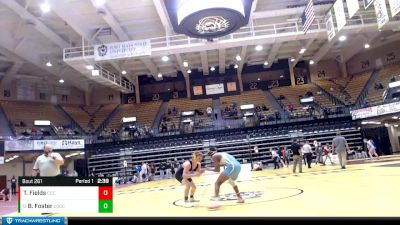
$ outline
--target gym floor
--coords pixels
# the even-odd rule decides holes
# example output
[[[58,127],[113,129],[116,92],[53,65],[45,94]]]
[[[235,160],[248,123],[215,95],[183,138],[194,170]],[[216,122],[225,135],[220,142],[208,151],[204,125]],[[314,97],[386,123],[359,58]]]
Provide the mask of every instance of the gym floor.
[[[344,170],[337,165],[321,166],[313,164],[310,170],[303,165],[303,173],[292,174],[292,167],[275,170],[268,169],[261,171],[242,173],[237,182],[239,188],[246,200],[244,204],[237,203],[232,187],[226,182],[221,187],[221,195],[223,199],[220,203],[221,207],[216,210],[209,210],[208,206],[214,203],[210,200],[214,191],[214,185],[217,175],[209,174],[194,178],[197,188],[195,196],[200,202],[185,204],[183,200],[184,187],[178,183],[175,179],[171,179],[128,185],[114,189],[113,214],[52,214],[56,216],[89,217],[93,216],[142,217],[259,217],[364,217],[386,216],[391,217],[400,217],[400,155],[384,157],[379,160],[362,160],[357,164],[348,165]]]

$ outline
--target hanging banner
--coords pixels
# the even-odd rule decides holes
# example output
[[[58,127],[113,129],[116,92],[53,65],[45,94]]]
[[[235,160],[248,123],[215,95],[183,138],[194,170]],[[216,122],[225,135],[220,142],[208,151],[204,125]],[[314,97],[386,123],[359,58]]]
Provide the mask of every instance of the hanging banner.
[[[366,9],[372,4],[374,0],[363,0],[365,9]]]
[[[377,18],[377,22],[378,26],[379,29],[385,25],[389,20],[389,17],[387,11],[386,4],[385,0],[375,0],[374,5]]]
[[[4,141],[0,141],[0,165],[3,164],[4,164],[5,151],[4,150]]]
[[[349,18],[352,18],[359,9],[359,4],[358,0],[346,0],[348,12],[349,14]]]
[[[23,140],[9,141],[5,141],[5,151],[24,151],[39,150],[43,150],[45,144],[49,144],[51,145],[53,149],[63,150],[76,149],[84,149],[84,139],[78,139],[70,140],[72,139],[67,139],[65,140]]]
[[[222,83],[218,84],[207,85],[205,86],[206,90],[206,95],[223,94],[224,92],[224,84]]]
[[[398,13],[400,12],[400,0],[389,0],[389,1],[391,12],[392,17],[393,17]]]
[[[330,41],[335,35],[335,28],[333,20],[333,18],[331,10],[330,10],[326,16],[325,17],[325,23],[327,31],[328,41]]]
[[[141,56],[147,56],[151,55],[151,44],[149,39],[144,40],[139,40],[123,42],[119,42],[99,45],[94,45],[94,53],[95,61],[107,60],[125,58]]]
[[[343,2],[342,0],[337,0],[334,4],[334,10],[337,24],[338,32],[344,27],[346,23],[346,19],[345,14]]]
[[[353,120],[366,118],[380,116],[388,114],[396,113],[400,112],[400,102],[396,102],[392,103],[381,105],[354,110],[350,112]]]

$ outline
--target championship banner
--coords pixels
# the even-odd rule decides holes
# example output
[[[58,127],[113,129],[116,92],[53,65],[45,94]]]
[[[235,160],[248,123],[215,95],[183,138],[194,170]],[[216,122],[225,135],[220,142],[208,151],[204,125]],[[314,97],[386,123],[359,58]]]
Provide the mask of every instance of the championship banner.
[[[382,105],[365,108],[354,110],[350,112],[353,120],[379,116],[393,113],[397,113],[400,112],[400,102],[394,102],[396,103],[391,103]]]
[[[389,1],[391,12],[392,17],[393,17],[398,13],[400,12],[400,0],[389,0]]]
[[[68,139],[64,140],[23,140],[9,141],[5,141],[5,143],[4,147],[5,151],[24,151],[39,150],[43,150],[45,144],[49,144],[51,145],[53,149],[63,150],[76,149],[84,149],[84,139],[76,139],[74,140]]]
[[[151,43],[149,39],[144,40],[139,40],[123,42],[119,42],[99,45],[94,45],[94,53],[95,61],[108,60],[116,59],[133,57],[142,56],[147,56],[151,55]]]
[[[365,9],[366,9],[372,4],[374,0],[363,0]]]
[[[379,29],[385,25],[389,20],[389,17],[387,11],[386,4],[385,0],[375,0],[374,5],[377,18],[378,27]]]
[[[358,0],[346,0],[348,10],[349,18],[352,18],[359,9],[359,4]]]
[[[328,41],[332,40],[336,33],[335,32],[335,28],[334,24],[331,9],[325,17],[325,25],[326,25]]]
[[[338,0],[333,4],[336,20],[337,24],[338,32],[344,27],[346,23],[346,19],[345,14],[343,2],[342,0]]]

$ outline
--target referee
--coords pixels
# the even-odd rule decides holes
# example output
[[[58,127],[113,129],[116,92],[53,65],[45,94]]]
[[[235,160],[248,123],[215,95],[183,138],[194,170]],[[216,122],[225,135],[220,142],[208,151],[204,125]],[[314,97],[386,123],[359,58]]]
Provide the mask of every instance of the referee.
[[[44,154],[40,155],[36,160],[35,164],[34,164],[32,176],[36,177],[39,173],[41,177],[52,177],[59,176],[61,175],[60,170],[60,166],[64,165],[64,160],[60,154],[58,153],[54,153],[51,145],[50,144],[46,144],[44,148]]]

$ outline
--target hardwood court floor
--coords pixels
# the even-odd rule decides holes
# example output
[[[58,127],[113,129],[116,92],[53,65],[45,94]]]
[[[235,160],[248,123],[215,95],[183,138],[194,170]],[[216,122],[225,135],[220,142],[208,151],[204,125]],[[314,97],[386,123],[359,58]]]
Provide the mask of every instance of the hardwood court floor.
[[[195,197],[201,201],[192,206],[183,204],[183,187],[174,179],[135,184],[114,190],[114,214],[57,214],[53,216],[109,216],[132,217],[248,217],[254,216],[259,217],[334,217],[339,216],[364,217],[385,216],[400,217],[400,157],[396,156],[392,161],[381,160],[362,164],[348,165],[344,171],[337,166],[321,166],[315,165],[310,169],[303,167],[303,174],[291,174],[291,167],[278,170],[267,170],[249,173],[247,177],[242,177],[238,185],[241,192],[245,192],[246,203],[240,205],[234,200],[229,200],[233,191],[229,184],[222,184],[221,194],[226,197],[227,201],[222,201],[220,209],[213,211],[208,210],[209,200],[213,193],[214,187],[215,175],[205,175],[194,179],[198,187]]]

